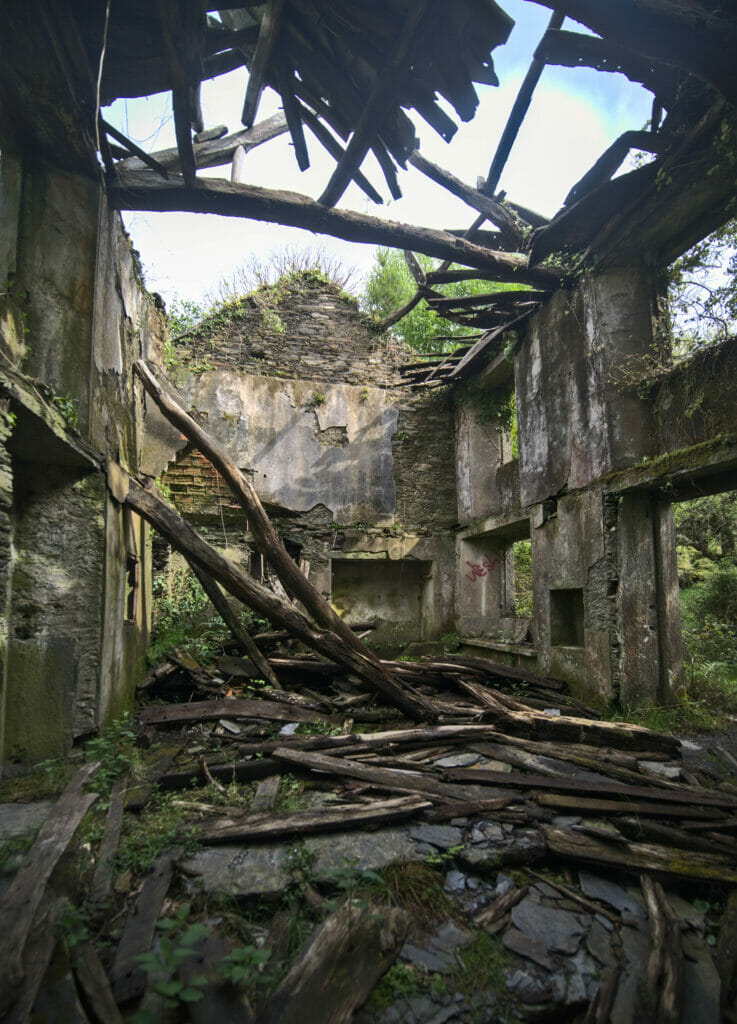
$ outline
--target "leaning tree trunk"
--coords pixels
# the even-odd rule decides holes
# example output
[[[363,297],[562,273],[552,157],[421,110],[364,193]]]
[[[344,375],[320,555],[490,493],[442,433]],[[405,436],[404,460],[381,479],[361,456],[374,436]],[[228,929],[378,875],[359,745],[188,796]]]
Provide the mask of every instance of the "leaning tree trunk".
[[[345,644],[342,637],[329,630],[320,631],[297,608],[288,606],[271,591],[257,582],[209,544],[160,497],[134,478],[128,476],[125,503],[145,519],[180,552],[246,605],[320,654],[358,676],[381,693],[408,716],[416,720],[436,718],[436,713],[431,704],[419,695],[405,689],[383,669],[377,669],[374,658]],[[124,472],[117,467],[116,473],[124,479]]]
[[[256,538],[258,545],[286,589],[294,594],[317,623],[337,636],[344,644],[372,666],[375,674],[384,676],[391,689],[397,685],[375,655],[356,636],[350,627],[332,608],[289,555],[266,513],[252,484],[241,472],[217,442],[202,429],[173,396],[170,384],[163,386],[144,362],[140,360],[134,364],[145,388],[167,419],[205,455],[226,481],[246,513],[249,525]],[[433,708],[418,693],[413,700],[424,708],[424,717],[435,715]]]

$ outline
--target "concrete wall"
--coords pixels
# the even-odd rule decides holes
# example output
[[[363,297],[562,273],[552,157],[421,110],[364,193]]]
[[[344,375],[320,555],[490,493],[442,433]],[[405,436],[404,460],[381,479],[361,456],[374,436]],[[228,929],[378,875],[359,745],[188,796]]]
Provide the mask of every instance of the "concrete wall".
[[[632,703],[670,699],[681,681],[682,659],[673,520],[670,504],[645,489],[636,495],[619,493],[616,481],[624,468],[644,463],[659,454],[658,403],[638,384],[651,375],[660,347],[652,282],[640,269],[626,268],[584,278],[572,292],[559,291],[531,320],[515,348],[512,383],[509,361],[499,357],[479,376],[470,395],[463,396],[457,410],[458,511],[462,527],[457,540],[457,625],[470,648],[566,679],[583,698],[602,705],[611,700]],[[533,612],[526,636],[510,619],[511,541],[528,534],[532,545]],[[499,391],[516,391],[519,458],[510,460],[509,439],[490,413]]]
[[[9,543],[0,536],[0,563],[4,557],[3,674],[0,735],[4,761],[33,761],[67,752],[74,740],[91,732],[129,703],[143,667],[151,612],[142,594],[150,572],[149,533],[139,522],[126,531],[122,511],[107,490],[103,461],[106,456],[136,473],[141,465],[144,409],[140,388],[133,381],[132,364],[137,357],[160,357],[163,344],[163,308],[142,286],[136,260],[117,214],[108,211],[99,182],[14,155],[12,141],[3,139],[0,160],[0,347],[5,358],[0,390],[7,399],[7,437],[0,461],[5,470],[0,496],[0,513],[9,505]],[[137,561],[140,597],[131,617],[128,596],[134,557]]]

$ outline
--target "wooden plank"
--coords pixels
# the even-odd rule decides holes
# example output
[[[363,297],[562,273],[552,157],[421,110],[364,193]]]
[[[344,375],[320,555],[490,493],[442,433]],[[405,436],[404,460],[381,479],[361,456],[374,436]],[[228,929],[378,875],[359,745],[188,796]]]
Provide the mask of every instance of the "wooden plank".
[[[2,927],[0,938],[0,1013],[7,1009],[23,978],[23,950],[36,913],[44,896],[47,881],[69,843],[84,815],[97,798],[98,793],[85,793],[84,788],[91,780],[99,767],[99,762],[93,762],[79,769],[55,805],[25,857],[14,879],[0,899],[0,920]]]
[[[283,704],[258,699],[240,698],[229,698],[224,700],[201,701],[170,705],[152,705],[141,710],[139,717],[141,722],[146,725],[174,724],[193,721],[209,721],[221,718],[251,718],[292,722],[331,722],[330,716],[293,705],[287,706]]]
[[[390,791],[427,794],[429,796],[460,800],[467,799],[467,791],[461,786],[456,786],[431,778],[395,769],[377,768],[341,757],[333,757],[317,753],[309,753],[302,751],[294,751],[285,747],[278,747],[272,755],[277,759],[309,770],[354,778]]]
[[[264,1013],[263,1024],[343,1024],[352,1019],[354,1009],[362,1004],[399,953],[407,935],[408,921],[406,914],[397,908],[368,908],[349,901],[322,923],[313,938],[297,958],[271,998]]]
[[[275,774],[264,779],[259,782],[251,804],[250,811],[252,815],[262,812],[270,811],[273,809],[281,781],[281,775]]]
[[[265,82],[265,77],[274,49],[281,25],[285,0],[268,0],[262,15],[258,40],[251,63],[241,120],[246,127],[251,127],[254,121]]]
[[[523,774],[492,771],[484,768],[474,769],[459,768],[446,770],[443,777],[460,782],[475,782],[482,784],[540,790],[549,790],[573,794],[585,792],[593,794],[610,794],[614,796],[631,797],[673,805],[707,805],[711,808],[737,806],[736,799],[712,792],[695,793],[689,790],[673,790],[651,789],[645,786],[630,786],[617,782],[595,782],[590,779],[580,780],[532,774]]]
[[[90,890],[90,898],[93,903],[104,903],[109,894],[113,875],[113,862],[119,841],[129,775],[125,774],[116,779],[112,786],[103,836],[97,855],[97,861]]]
[[[58,922],[69,907],[69,902],[65,899],[58,899],[39,909],[25,944],[22,959],[22,980],[19,988],[13,994],[14,1001],[2,1018],[4,1024],[27,1024],[37,996],[56,947]],[[0,1002],[6,1006],[6,1000],[0,995]]]
[[[236,149],[240,146],[246,153],[265,142],[284,134],[287,130],[286,118],[279,112],[249,129],[245,129],[222,137],[204,141],[194,146],[196,168],[205,168],[223,165],[230,162]],[[177,171],[181,169],[178,148],[172,147],[146,155],[164,169]],[[140,159],[135,158],[122,161],[116,165],[116,170],[141,170],[144,166]]]
[[[145,880],[135,903],[129,912],[110,972],[111,985],[116,1004],[121,1005],[140,997],[145,992],[147,980],[145,972],[138,966],[136,957],[150,949],[154,936],[156,923],[172,879],[174,862],[180,852],[176,850],[171,850],[160,856]]]
[[[408,796],[355,806],[345,805],[314,810],[304,810],[276,815],[269,813],[250,815],[239,820],[204,825],[198,836],[201,841],[208,843],[249,842],[270,841],[296,835],[305,835],[326,832],[337,832],[354,828],[369,827],[391,821],[408,819],[432,806],[431,802],[412,796]]]
[[[630,814],[673,819],[683,818],[704,819],[707,812],[694,806],[664,803],[660,806],[642,801],[621,801],[613,799],[600,799],[553,793],[538,793],[537,798],[538,804],[545,807],[564,808],[584,813],[599,814],[606,816]],[[657,794],[653,792],[653,799],[657,799]],[[593,784],[591,788],[595,789],[597,785]]]
[[[90,941],[85,941],[74,947],[73,970],[77,983],[81,990],[86,1004],[92,1012],[96,1020],[105,1024],[122,1024],[122,1017],[115,1002],[107,975],[101,963],[94,944]]]
[[[561,276],[555,272],[540,268],[532,275],[527,274],[528,262],[525,257],[490,251],[442,231],[407,225],[349,211],[328,209],[308,197],[295,193],[235,184],[219,179],[198,179],[196,189],[188,188],[183,181],[172,179],[165,182],[148,170],[134,171],[121,169],[117,179],[108,190],[111,206],[122,210],[183,211],[213,213],[284,224],[354,241],[375,243],[422,253],[496,273],[494,280],[554,286]]]
[[[611,867],[638,873],[648,871],[676,878],[703,882],[708,881],[731,885],[737,884],[737,872],[734,867],[734,862],[731,858],[702,854],[653,844],[607,841],[578,832],[542,825],[549,853],[575,861]]]

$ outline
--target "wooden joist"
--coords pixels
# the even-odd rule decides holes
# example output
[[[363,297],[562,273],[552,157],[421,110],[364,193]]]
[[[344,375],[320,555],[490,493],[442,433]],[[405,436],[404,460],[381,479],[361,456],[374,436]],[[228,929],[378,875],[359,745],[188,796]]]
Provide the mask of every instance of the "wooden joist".
[[[523,248],[524,239],[519,227],[511,213],[501,204],[478,190],[466,185],[452,174],[422,156],[418,150],[409,157],[409,162],[419,171],[483,214],[496,225],[505,239],[519,251]]]
[[[267,0],[262,16],[258,39],[252,60],[241,119],[245,127],[251,127],[255,118],[267,71],[281,26],[285,0]]]
[[[711,84],[733,105],[737,104],[737,80],[734,75],[733,55],[737,50],[737,25],[735,21],[706,11],[701,4],[677,4],[667,0],[618,0],[617,5],[603,4],[598,0],[566,0],[563,8],[566,14],[603,37],[611,44],[617,44],[667,65],[681,68]],[[538,4],[554,9],[561,9],[560,0],[533,0]]]
[[[165,182],[148,170],[134,171],[122,170],[108,190],[112,207],[123,210],[182,211],[214,213],[294,226],[352,241],[367,242],[420,252],[430,256],[445,258],[485,271],[493,271],[495,280],[553,287],[561,275],[547,270],[529,271],[526,257],[491,251],[443,232],[384,220],[363,214],[329,209],[305,196],[296,193],[234,184],[223,180],[199,179],[196,188],[190,188],[181,180],[171,179]]]
[[[257,146],[284,133],[287,129],[286,119],[282,113],[277,113],[248,129],[215,138],[205,138],[199,144],[195,138],[194,149],[196,168],[204,168],[223,165],[230,162],[236,149],[241,146],[246,153]],[[160,167],[167,171],[181,171],[178,148],[173,147],[146,155],[148,160],[152,160]],[[118,171],[143,169],[143,154],[138,158],[125,159],[115,166]],[[129,149],[128,140],[124,144]]]

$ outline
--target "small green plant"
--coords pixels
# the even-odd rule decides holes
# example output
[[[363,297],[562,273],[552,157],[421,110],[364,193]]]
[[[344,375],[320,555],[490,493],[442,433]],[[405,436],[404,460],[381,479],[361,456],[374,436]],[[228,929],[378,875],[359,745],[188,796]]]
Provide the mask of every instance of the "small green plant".
[[[136,956],[136,962],[147,973],[154,976],[153,990],[163,998],[165,1007],[174,1008],[182,1004],[198,1002],[202,999],[208,982],[204,975],[191,978],[185,983],[176,976],[182,964],[196,954],[196,943],[209,935],[208,929],[200,923],[188,924],[191,906],[183,903],[172,918],[163,919],[157,923],[157,929],[163,932],[156,949]]]
[[[456,858],[464,848],[463,844],[459,844],[451,847],[446,850],[442,851],[433,850],[425,859],[426,863],[432,866],[441,866],[447,864]]]
[[[302,783],[290,773],[286,773],[282,775],[275,803],[275,810],[282,811],[290,811],[302,809],[305,805]]]
[[[271,949],[257,947],[251,945],[233,949],[224,959],[220,969],[223,977],[233,985],[242,985],[249,987],[255,984],[266,986],[272,985],[276,979],[276,974],[266,969],[267,964],[271,957],[272,953]]]
[[[450,632],[439,637],[445,653],[455,653],[461,648],[461,638],[456,632]]]
[[[375,987],[367,1005],[368,1009],[373,1012],[385,1011],[395,1001],[400,998],[411,998],[419,993],[420,987],[417,977],[411,968],[400,962],[395,962],[387,971]]]
[[[100,735],[86,744],[86,758],[91,761],[100,760],[100,766],[93,782],[100,792],[107,794],[116,778],[131,768],[134,756],[134,746],[136,739],[136,731],[130,713],[126,711],[103,730]]]
[[[115,860],[116,870],[121,871],[129,870],[138,876],[147,873],[161,853],[175,845],[182,846],[186,854],[192,854],[197,846],[197,827],[190,824],[191,811],[176,793],[158,794],[154,793],[140,815],[125,815],[123,836]]]
[[[78,420],[78,416],[75,399],[68,395],[54,395],[53,400],[54,406],[58,409],[68,426],[73,428],[77,426]]]
[[[326,400],[326,396],[324,393],[315,391],[317,392],[313,392],[310,404],[313,407],[318,407],[324,404]]]
[[[368,389],[364,387],[359,393],[359,402],[366,402],[369,396],[369,392]]]

